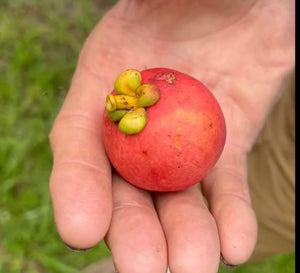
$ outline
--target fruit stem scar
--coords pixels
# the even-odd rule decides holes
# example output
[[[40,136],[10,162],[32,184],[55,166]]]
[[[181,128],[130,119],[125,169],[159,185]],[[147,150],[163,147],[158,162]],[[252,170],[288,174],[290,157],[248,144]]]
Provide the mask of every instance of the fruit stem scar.
[[[164,74],[157,77],[156,76],[156,80],[166,81],[167,83],[172,84],[173,84],[173,82],[176,78],[175,74],[173,73],[164,73]]]

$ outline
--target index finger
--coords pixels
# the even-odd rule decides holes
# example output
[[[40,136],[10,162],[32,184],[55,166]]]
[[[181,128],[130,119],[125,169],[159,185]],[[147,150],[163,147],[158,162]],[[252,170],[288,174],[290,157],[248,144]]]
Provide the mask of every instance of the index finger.
[[[64,242],[71,247],[79,249],[84,249],[92,247],[104,238],[110,224],[112,207],[111,186],[111,171],[109,162],[105,154],[101,139],[101,122],[106,86],[105,82],[83,65],[79,65],[74,75],[71,86],[64,103],[54,123],[49,137],[54,158],[53,163],[53,168],[50,180],[50,192],[52,200],[55,220],[58,232]]]

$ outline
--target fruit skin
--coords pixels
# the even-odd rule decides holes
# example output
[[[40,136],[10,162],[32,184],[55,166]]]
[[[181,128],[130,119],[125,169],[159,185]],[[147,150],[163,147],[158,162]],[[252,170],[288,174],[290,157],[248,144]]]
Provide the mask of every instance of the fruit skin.
[[[117,123],[110,120],[106,111],[104,111],[102,129],[103,143],[108,157],[115,170],[128,182],[142,189],[161,192],[182,190],[201,181],[215,164],[222,153],[226,138],[226,129],[225,120],[221,108],[213,95],[201,82],[194,78],[178,71],[166,68],[153,68],[141,71],[142,79],[142,84],[153,84],[160,88],[160,98],[156,104],[147,108],[147,123],[143,131],[135,135],[127,135],[119,131]]]

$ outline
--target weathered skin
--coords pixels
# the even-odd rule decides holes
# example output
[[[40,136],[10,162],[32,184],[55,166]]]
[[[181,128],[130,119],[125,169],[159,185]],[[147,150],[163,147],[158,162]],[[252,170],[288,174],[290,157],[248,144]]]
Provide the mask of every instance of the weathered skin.
[[[175,191],[184,189],[201,181],[218,160],[224,147],[226,136],[226,129],[224,117],[220,107],[212,93],[198,80],[180,72],[164,68],[156,68],[142,71],[142,84],[154,84],[160,88],[160,99],[156,104],[147,108],[147,123],[142,132],[134,135],[126,135],[118,130],[118,124],[109,119],[106,111],[104,111],[103,122],[103,139],[105,148],[112,165],[123,178],[132,184],[140,188],[152,191]]]

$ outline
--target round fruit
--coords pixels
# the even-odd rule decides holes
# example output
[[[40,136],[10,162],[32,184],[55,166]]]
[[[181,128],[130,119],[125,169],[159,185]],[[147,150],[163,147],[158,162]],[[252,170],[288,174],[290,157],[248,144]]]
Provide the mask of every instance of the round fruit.
[[[140,188],[152,191],[176,191],[184,189],[201,181],[215,164],[222,153],[226,137],[226,131],[225,120],[221,109],[216,99],[206,86],[193,77],[175,70],[164,68],[152,68],[141,72],[141,86],[136,87],[135,93],[131,93],[132,99],[137,100],[125,110],[116,108],[115,111],[126,111],[119,120],[110,118],[112,111],[104,111],[102,128],[103,142],[108,158],[115,169],[122,177],[130,183]],[[147,107],[140,108],[141,90],[146,90],[142,95],[147,98],[149,85],[149,95],[154,90],[158,90],[155,94],[155,101],[148,104],[143,102]],[[127,124],[133,123],[133,127],[127,128]],[[108,97],[117,93],[113,91]],[[118,94],[123,93],[118,90]]]

